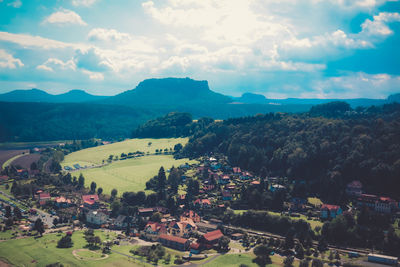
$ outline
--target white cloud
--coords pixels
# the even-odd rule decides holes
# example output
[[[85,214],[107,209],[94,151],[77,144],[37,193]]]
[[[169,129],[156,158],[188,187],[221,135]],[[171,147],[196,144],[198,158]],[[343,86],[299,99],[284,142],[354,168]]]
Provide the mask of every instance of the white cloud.
[[[91,80],[99,81],[103,81],[104,79],[104,75],[102,73],[89,71],[87,70],[82,70],[82,72],[87,75],[88,75]]]
[[[118,32],[117,30],[113,29],[96,28],[91,30],[88,34],[88,39],[92,41],[111,41],[130,40],[131,38],[130,34]]]
[[[0,32],[0,40],[17,44],[25,48],[30,48],[53,49],[63,49],[67,48],[80,49],[84,49],[88,47],[87,45],[83,44],[68,43],[42,37],[38,36],[34,36],[27,34],[17,34],[6,32]]]
[[[11,6],[15,8],[20,8],[22,6],[22,2],[20,0],[16,0],[12,2],[11,2],[6,5]]]
[[[49,58],[47,61],[42,64],[37,66],[36,68],[41,70],[50,71],[54,71],[54,69],[67,70],[71,70],[75,71],[76,69],[76,65],[73,59],[71,59],[65,62],[59,59],[55,58]]]
[[[62,10],[53,13],[43,21],[46,23],[57,24],[59,25],[76,24],[84,26],[87,25],[78,14],[73,11],[66,9],[60,9]]]
[[[385,74],[386,73],[376,74],[369,74],[362,72],[355,73],[348,73],[344,75],[330,78],[318,81],[315,81],[312,87],[315,90],[308,93],[309,96],[317,96],[321,98],[337,98],[341,99],[350,98],[385,98],[389,95],[398,92],[398,88],[400,88],[400,76]],[[307,95],[303,95],[303,97],[307,97]]]
[[[5,50],[1,49],[0,50],[0,68],[3,68],[14,69],[18,67],[23,67],[24,65],[20,59],[16,58],[15,58],[10,54],[8,54]]]
[[[399,22],[400,20],[400,14],[396,12],[395,13],[383,12],[382,12],[377,15],[373,16],[373,20],[368,19],[361,25],[362,29],[362,33],[365,33],[369,35],[381,35],[383,36],[392,34],[393,32],[388,26],[387,24],[390,23],[395,22]]]
[[[77,6],[83,6],[88,7],[94,4],[97,0],[72,0],[72,5]]]

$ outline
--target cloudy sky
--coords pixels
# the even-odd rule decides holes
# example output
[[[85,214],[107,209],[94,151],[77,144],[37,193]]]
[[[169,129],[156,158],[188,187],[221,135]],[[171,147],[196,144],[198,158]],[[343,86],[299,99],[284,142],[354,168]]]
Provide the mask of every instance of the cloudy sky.
[[[0,94],[15,89],[39,88],[51,93],[61,93],[73,89],[83,89],[90,93],[102,95],[113,95],[135,87],[142,79],[166,77],[189,77],[200,80],[208,80],[211,90],[237,96],[245,92],[261,93],[270,98],[298,97],[303,98],[352,98],[359,97],[384,98],[390,94],[400,92],[400,2],[380,0],[155,0],[0,0]]]

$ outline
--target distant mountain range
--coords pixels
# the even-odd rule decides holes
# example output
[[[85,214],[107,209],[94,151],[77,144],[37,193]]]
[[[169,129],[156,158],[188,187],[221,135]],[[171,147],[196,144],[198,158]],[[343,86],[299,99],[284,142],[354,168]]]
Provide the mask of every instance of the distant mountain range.
[[[264,95],[249,93],[245,93],[240,97],[233,97],[214,92],[209,87],[207,81],[198,81],[187,78],[165,78],[163,79],[148,79],[140,82],[136,88],[113,96],[99,96],[89,94],[82,90],[72,90],[66,93],[57,95],[48,94],[44,91],[38,89],[24,90],[16,90],[6,93],[0,95],[0,101],[9,102],[37,102],[60,103],[73,103],[92,102],[104,104],[122,105],[132,107],[153,107],[168,111],[174,110],[183,111],[189,111],[193,110],[197,112],[198,108],[215,108],[216,104],[220,105],[235,104],[258,105],[258,108],[253,107],[249,110],[257,109],[261,112],[260,105],[268,109],[278,110],[270,106],[284,106],[289,105],[296,111],[308,110],[310,106],[335,101],[344,101],[348,103],[353,107],[362,106],[380,105],[393,102],[400,102],[400,94],[391,95],[386,99],[370,99],[366,98],[348,99],[303,99],[299,98],[277,99],[267,99]],[[229,107],[234,110],[241,109],[249,109],[249,107]],[[288,108],[281,107],[278,111],[284,111]],[[299,110],[300,105],[304,107]]]
[[[99,100],[102,99],[107,98],[107,96],[98,96],[89,94],[83,90],[77,90],[79,89],[71,90],[66,93],[56,95],[50,94],[42,90],[38,89],[32,89],[28,90],[16,90],[6,93],[0,95],[0,101],[7,102],[36,102],[59,103],[79,103]]]
[[[314,105],[333,101],[337,99],[267,99],[262,95],[246,93],[239,97],[233,97],[214,92],[209,87],[207,81],[197,81],[187,78],[167,78],[165,79],[150,79],[142,81],[136,88],[114,96],[98,96],[89,94],[82,90],[72,90],[64,94],[52,95],[38,89],[24,90],[17,90],[0,95],[0,138],[0,142],[9,141],[38,141],[68,139],[84,139],[95,137],[113,140],[131,137],[131,133],[138,126],[148,120],[153,119],[174,111],[191,113],[193,118],[210,117],[216,119],[223,119],[250,116],[261,113],[280,112],[288,112],[292,113],[309,111]],[[361,106],[380,105],[392,102],[400,102],[400,93],[384,99],[355,99],[341,100],[348,102],[352,107]]]

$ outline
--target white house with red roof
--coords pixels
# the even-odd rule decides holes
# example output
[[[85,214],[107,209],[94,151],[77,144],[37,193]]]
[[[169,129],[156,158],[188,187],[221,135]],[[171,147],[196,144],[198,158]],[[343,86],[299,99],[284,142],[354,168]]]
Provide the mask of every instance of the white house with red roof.
[[[203,199],[199,198],[194,201],[194,205],[201,208],[210,208],[211,206],[211,201],[208,199]]]

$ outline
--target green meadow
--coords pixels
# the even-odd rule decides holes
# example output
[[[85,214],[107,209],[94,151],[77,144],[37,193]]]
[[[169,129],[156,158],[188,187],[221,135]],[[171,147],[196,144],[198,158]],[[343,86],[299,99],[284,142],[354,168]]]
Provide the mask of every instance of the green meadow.
[[[157,173],[162,165],[166,171],[173,166],[178,166],[185,163],[192,163],[196,162],[185,159],[175,160],[172,155],[154,155],[156,149],[173,149],[175,145],[179,143],[186,145],[188,138],[172,138],[170,139],[132,139],[121,142],[81,150],[67,155],[62,163],[62,166],[71,166],[78,163],[82,166],[97,166],[103,163],[110,155],[119,156],[123,153],[127,154],[131,152],[141,151],[147,154],[142,157],[114,161],[111,163],[101,167],[90,168],[77,171],[71,172],[72,175],[77,177],[82,173],[85,178],[85,186],[89,187],[91,182],[95,181],[98,187],[102,187],[105,194],[109,194],[113,188],[117,189],[119,195],[126,191],[140,191],[145,189],[145,183]]]
[[[90,254],[92,256],[84,259],[78,258],[73,255],[73,251],[79,249],[85,249],[86,243],[83,236],[83,232],[81,231],[73,233],[72,238],[74,244],[72,248],[57,248],[57,243],[63,234],[47,234],[40,238],[29,237],[21,239],[9,240],[5,242],[0,242],[0,259],[14,266],[45,266],[54,263],[59,262],[66,266],[94,266],[98,267],[105,266],[143,266],[143,263],[136,261],[130,260],[125,256],[114,253],[112,253],[107,257],[101,257],[101,250],[97,250],[93,252],[86,251],[75,252],[75,254],[85,256]],[[106,234],[100,231],[96,231],[95,234],[101,237],[102,242],[107,239]],[[100,257],[93,257],[96,253]],[[114,234],[110,234],[110,238]]]
[[[140,191],[145,189],[145,183],[151,178],[157,174],[162,165],[166,171],[173,166],[178,166],[187,162],[192,163],[195,161],[190,161],[186,159],[175,160],[171,155],[152,155],[133,159],[129,159],[120,161],[116,161],[109,165],[98,168],[87,169],[77,172],[73,172],[72,175],[78,176],[81,172],[85,178],[85,186],[89,186],[92,181],[96,182],[97,187],[102,187],[105,194],[110,194],[113,188],[117,189],[119,195],[126,191]]]

